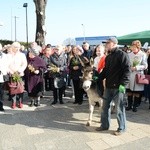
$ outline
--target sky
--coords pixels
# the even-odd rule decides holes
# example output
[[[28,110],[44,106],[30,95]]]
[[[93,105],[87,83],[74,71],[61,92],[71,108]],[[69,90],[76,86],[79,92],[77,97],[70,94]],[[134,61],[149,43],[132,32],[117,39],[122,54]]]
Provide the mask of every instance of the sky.
[[[50,44],[54,45],[58,44],[62,44],[64,40],[68,38],[98,36],[110,36],[112,35],[117,37],[132,33],[148,30],[150,30],[150,0],[48,0],[46,8],[46,18],[45,22],[46,30],[46,44],[50,43]],[[29,42],[35,41],[36,21],[35,6],[33,0],[1,0],[0,2],[1,6],[0,11],[0,39],[15,40],[15,34],[17,41],[26,41],[26,11],[22,4],[28,3],[28,22]],[[16,33],[15,30],[15,15],[16,17]]]

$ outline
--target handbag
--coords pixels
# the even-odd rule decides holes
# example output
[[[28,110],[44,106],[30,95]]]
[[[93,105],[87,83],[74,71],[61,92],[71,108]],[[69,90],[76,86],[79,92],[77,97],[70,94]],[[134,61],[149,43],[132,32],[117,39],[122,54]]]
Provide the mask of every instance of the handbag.
[[[56,76],[58,77],[54,77],[54,87],[57,88],[61,88],[65,86],[66,82],[65,83],[65,78],[61,76]]]
[[[135,75],[136,83],[139,84],[150,84],[150,75],[147,75],[138,73],[138,74]]]
[[[9,91],[10,95],[19,94],[24,92],[24,82],[23,81],[17,82],[12,82],[12,81],[8,83]]]

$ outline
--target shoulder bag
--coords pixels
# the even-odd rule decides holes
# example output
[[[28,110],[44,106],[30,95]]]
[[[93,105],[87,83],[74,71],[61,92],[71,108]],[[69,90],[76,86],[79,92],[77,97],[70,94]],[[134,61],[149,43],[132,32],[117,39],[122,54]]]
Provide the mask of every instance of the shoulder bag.
[[[135,75],[136,83],[139,84],[150,84],[150,75],[140,74],[142,73],[138,73]]]

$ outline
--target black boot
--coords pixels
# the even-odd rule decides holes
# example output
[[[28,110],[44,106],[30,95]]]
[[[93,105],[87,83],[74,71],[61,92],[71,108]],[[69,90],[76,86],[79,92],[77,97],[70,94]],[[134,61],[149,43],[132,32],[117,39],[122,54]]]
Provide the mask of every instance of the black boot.
[[[51,104],[51,105],[55,105],[57,102],[55,99]]]
[[[133,112],[137,112],[137,108],[139,101],[139,97],[134,97],[133,109],[132,110]]]
[[[35,100],[33,99],[31,99],[31,103],[28,105],[31,107],[35,106],[34,105]]]
[[[63,100],[62,99],[62,95],[59,95],[59,100],[60,104],[64,104]]]
[[[137,107],[139,107],[141,103],[142,96],[141,94],[137,102]]]
[[[54,101],[50,104],[53,105],[57,103],[57,89],[54,89],[53,92]]]
[[[0,100],[0,111],[4,111],[3,104]]]
[[[132,108],[133,96],[128,96],[128,106],[126,108],[127,111],[131,110]]]
[[[64,104],[63,100],[60,100],[60,104]]]
[[[40,106],[40,96],[39,96],[36,101],[35,105],[36,107]]]
[[[65,90],[62,88],[60,89],[59,90],[59,100],[60,104],[64,104],[62,97],[63,93],[64,95]]]

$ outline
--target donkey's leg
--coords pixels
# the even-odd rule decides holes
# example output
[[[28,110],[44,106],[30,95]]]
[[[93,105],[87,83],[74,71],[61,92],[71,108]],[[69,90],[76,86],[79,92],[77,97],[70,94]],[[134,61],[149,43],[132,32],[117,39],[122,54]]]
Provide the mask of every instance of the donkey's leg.
[[[90,104],[89,105],[89,116],[88,121],[86,125],[86,126],[90,126],[92,121],[92,117],[94,109],[94,105]]]
[[[103,99],[101,97],[98,101],[99,105],[99,114],[101,115],[103,103]],[[100,122],[101,124],[101,120],[100,118]]]

